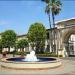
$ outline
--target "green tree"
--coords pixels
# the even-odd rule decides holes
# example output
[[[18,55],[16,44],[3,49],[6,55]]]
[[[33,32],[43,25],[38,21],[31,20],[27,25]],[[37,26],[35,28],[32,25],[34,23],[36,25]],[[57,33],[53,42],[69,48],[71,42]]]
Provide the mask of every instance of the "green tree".
[[[21,54],[22,55],[24,55],[24,47],[25,49],[28,45],[28,40],[24,39],[22,39],[18,41],[17,44],[17,48],[20,48]]]
[[[34,47],[35,45],[36,49],[36,53],[40,52],[40,51],[44,49],[41,48],[44,48],[46,38],[47,34],[46,36],[46,30],[44,26],[42,25],[44,24],[39,23],[35,23],[31,25],[28,32],[27,36],[29,41],[30,41],[31,46]],[[42,52],[43,52],[44,51],[42,51]]]
[[[10,47],[14,47],[15,46],[16,38],[16,33],[12,30],[5,30],[7,31],[3,32],[1,36],[2,40],[2,47],[5,48],[9,48],[9,53],[10,51]]]
[[[17,42],[17,47],[23,50],[25,48],[28,46],[28,41],[26,39],[22,39]]]

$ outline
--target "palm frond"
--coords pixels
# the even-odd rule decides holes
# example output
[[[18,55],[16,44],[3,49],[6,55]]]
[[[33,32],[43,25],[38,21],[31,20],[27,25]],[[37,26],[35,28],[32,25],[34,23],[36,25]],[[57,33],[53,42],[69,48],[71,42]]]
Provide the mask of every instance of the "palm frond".
[[[62,5],[60,1],[61,0],[52,0],[52,6],[51,10],[54,15],[56,15],[60,13],[61,9],[61,5]]]
[[[62,4],[60,1],[61,0],[58,0],[57,2],[56,0],[56,5],[59,6],[63,5]]]
[[[49,14],[50,12],[50,7],[51,6],[47,5],[45,11],[45,13]]]
[[[54,12],[55,15],[59,14],[61,10],[61,8],[56,8]]]

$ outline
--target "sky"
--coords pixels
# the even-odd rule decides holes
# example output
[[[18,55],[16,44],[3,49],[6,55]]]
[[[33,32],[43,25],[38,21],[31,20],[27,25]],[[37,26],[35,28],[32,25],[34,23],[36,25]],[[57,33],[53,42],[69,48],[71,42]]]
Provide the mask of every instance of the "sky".
[[[4,1],[0,0],[0,33],[5,31],[6,30],[13,30],[19,35],[27,34],[27,33],[29,29],[30,25],[36,22],[42,23],[46,28],[47,29],[49,28],[48,17],[46,13],[44,12],[46,4],[42,2],[39,0],[35,1],[37,0],[2,0]],[[55,16],[55,20],[57,21],[66,19],[71,18],[75,18],[75,1],[73,0],[61,0],[62,4],[61,11],[59,15]]]

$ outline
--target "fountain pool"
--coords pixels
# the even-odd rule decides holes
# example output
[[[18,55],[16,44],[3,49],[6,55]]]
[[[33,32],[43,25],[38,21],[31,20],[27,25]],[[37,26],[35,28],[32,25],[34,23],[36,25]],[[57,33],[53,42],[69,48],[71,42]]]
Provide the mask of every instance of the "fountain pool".
[[[57,67],[61,65],[61,63],[60,59],[52,57],[36,57],[35,52],[36,51],[31,51],[30,54],[26,54],[28,55],[24,58],[14,57],[16,58],[2,58],[1,61],[2,62],[1,66],[6,68],[17,69],[23,69],[28,70],[35,69],[33,70],[40,69],[46,69],[53,68]]]

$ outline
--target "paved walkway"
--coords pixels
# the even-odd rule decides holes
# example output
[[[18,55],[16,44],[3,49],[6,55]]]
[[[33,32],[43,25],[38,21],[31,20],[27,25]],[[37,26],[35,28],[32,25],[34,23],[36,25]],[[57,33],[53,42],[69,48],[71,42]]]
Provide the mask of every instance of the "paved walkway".
[[[61,75],[60,74],[64,75],[68,75],[75,74],[75,57],[70,57],[62,59],[62,66],[59,67],[54,69],[42,70],[16,70],[3,68],[0,66],[0,74],[30,74],[28,75],[33,74],[31,75],[36,74],[42,74],[43,75],[43,74],[47,75],[48,73],[50,75],[55,74],[53,75],[57,74]]]

